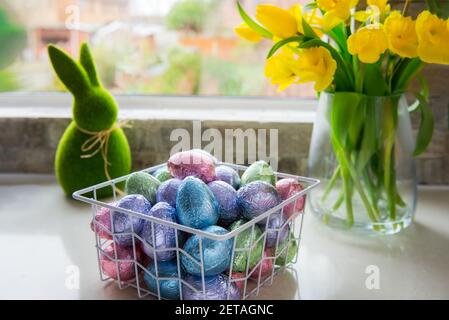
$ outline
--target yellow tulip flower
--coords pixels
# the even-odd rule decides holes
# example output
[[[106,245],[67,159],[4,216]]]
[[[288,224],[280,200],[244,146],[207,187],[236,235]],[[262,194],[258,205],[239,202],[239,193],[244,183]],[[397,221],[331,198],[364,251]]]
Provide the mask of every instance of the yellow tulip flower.
[[[383,15],[387,13],[391,10],[391,6],[388,4],[388,0],[367,0],[367,2],[368,6],[375,7],[377,7],[379,10],[380,15]]]
[[[351,9],[355,7],[358,3],[358,0],[317,0],[316,2],[319,8],[326,12],[323,17],[323,30],[330,30],[340,23],[346,21],[350,17],[351,13]]]
[[[385,52],[388,47],[388,40],[386,34],[384,30],[381,26],[377,25],[369,25],[358,30],[348,38],[348,51],[353,55],[358,55],[359,61],[366,63],[374,63],[378,61],[381,55]]]
[[[421,60],[428,63],[449,64],[449,32],[448,23],[427,11],[423,11],[418,17],[416,23],[416,29],[419,43],[418,48],[418,54]]]
[[[265,27],[276,37],[283,39],[291,37],[296,35],[298,31],[298,26],[297,21],[292,13],[292,11],[279,8],[273,5],[266,4],[256,6],[256,17],[259,22]]]
[[[413,58],[418,56],[418,38],[416,32],[416,22],[410,17],[403,17],[398,11],[394,11],[385,21],[384,28],[386,32],[390,51],[402,57]]]
[[[235,33],[241,38],[252,42],[258,42],[263,39],[261,35],[260,35],[252,29],[244,22],[234,28]]]
[[[368,0],[367,2],[368,8],[364,11],[359,11],[355,13],[355,20],[362,22],[366,22],[369,18],[374,23],[378,23],[382,21],[387,14],[391,11],[391,7],[388,3],[388,0]]]
[[[271,57],[267,59],[265,67],[265,76],[271,79],[271,83],[275,85],[279,85],[278,92],[283,91],[292,84],[298,81],[298,76],[293,72],[294,66],[297,62],[294,53],[288,48],[282,48],[278,54]]]
[[[336,62],[332,57],[329,51],[322,47],[315,47],[301,50],[296,64],[293,71],[298,77],[298,83],[315,82],[314,89],[319,92],[324,90],[332,84],[337,66]]]

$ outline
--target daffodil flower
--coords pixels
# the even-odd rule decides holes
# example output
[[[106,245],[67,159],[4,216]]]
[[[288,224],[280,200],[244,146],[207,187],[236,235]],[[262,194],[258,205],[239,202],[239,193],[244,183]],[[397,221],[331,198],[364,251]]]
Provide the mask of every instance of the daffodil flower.
[[[390,51],[402,57],[413,58],[418,56],[418,37],[416,31],[416,22],[410,17],[404,17],[397,11],[393,11],[388,17],[385,21],[384,26],[385,31],[387,35],[389,48]]]
[[[258,42],[263,39],[262,38],[259,34],[252,29],[244,22],[242,22],[242,23],[234,28],[235,33],[241,38],[252,42]]]
[[[355,7],[358,3],[358,0],[316,0],[317,5],[320,9],[325,11],[323,18],[323,28],[325,31],[333,29],[337,25],[342,22],[344,22],[350,17],[351,13],[351,9]]]
[[[377,62],[382,54],[385,52],[388,47],[388,41],[387,36],[384,30],[381,25],[377,24],[374,24],[361,28],[358,30],[348,38],[348,51],[353,55],[358,55],[358,57],[361,62],[368,63],[372,64]]]
[[[298,83],[315,82],[314,89],[318,92],[323,91],[332,84],[337,66],[336,62],[332,57],[329,51],[322,47],[314,47],[312,48],[304,49],[300,52],[297,63],[295,66],[294,71],[298,78]]]
[[[449,31],[448,22],[427,11],[423,11],[418,17],[416,23],[416,30],[419,44],[418,47],[418,54],[421,60],[428,63],[449,64]]]

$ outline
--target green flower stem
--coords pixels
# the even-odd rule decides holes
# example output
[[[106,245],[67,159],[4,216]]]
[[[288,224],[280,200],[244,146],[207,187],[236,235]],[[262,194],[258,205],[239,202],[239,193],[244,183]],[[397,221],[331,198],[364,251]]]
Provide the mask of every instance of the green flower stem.
[[[354,218],[352,201],[353,193],[350,175],[347,169],[342,169],[342,174],[344,189],[345,204],[346,208],[347,220],[348,227],[352,227],[354,223]]]
[[[338,165],[333,174],[331,178],[327,184],[322,196],[322,200],[323,202],[326,201],[327,197],[328,197],[330,192],[333,188],[337,180],[340,175],[340,165]]]

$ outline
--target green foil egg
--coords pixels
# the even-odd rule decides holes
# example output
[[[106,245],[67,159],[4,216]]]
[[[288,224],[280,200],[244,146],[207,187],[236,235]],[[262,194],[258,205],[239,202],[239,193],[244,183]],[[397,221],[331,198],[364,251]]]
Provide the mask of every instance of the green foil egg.
[[[245,185],[251,182],[258,181],[264,181],[271,184],[271,185],[275,185],[275,176],[273,171],[270,165],[266,161],[260,160],[250,165],[245,171],[241,177],[241,186]]]
[[[289,241],[284,241],[283,243],[279,244],[277,252],[280,253],[279,257],[277,258],[275,263],[278,265],[283,266],[289,263],[293,262],[298,252],[298,245],[296,240],[292,239]],[[288,252],[284,251],[285,246],[289,243]]]
[[[143,172],[136,172],[131,174],[126,181],[125,192],[130,195],[133,194],[139,194],[144,196],[153,206],[156,202],[156,193],[161,183],[161,182],[151,175],[147,173]]]
[[[247,268],[248,261],[249,259],[249,266],[248,270],[250,270],[262,259],[263,251],[263,241],[262,232],[258,225],[255,224],[253,237],[251,237],[252,233],[252,227],[249,227],[243,231],[237,236],[236,240],[235,249],[248,249],[243,251],[235,251],[234,256],[232,272],[246,272]],[[230,227],[231,231],[236,229],[241,226],[248,221],[242,219],[234,222]],[[248,259],[249,252],[252,245],[254,246]],[[257,244],[254,243],[258,240]]]

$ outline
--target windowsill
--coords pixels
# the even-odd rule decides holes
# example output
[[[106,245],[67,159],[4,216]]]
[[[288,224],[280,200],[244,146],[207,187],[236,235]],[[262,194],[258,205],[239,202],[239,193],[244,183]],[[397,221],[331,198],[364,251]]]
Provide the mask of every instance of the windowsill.
[[[202,97],[168,96],[122,95],[116,95],[120,108],[120,118],[129,119],[152,120],[210,120],[271,123],[313,123],[315,115],[317,101],[313,99],[303,99],[260,97],[249,98],[235,97]],[[0,118],[71,118],[71,111],[72,99],[71,95],[64,93],[5,93],[0,95]]]

